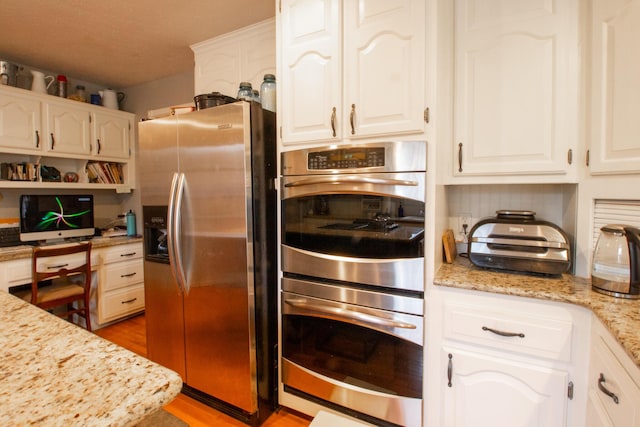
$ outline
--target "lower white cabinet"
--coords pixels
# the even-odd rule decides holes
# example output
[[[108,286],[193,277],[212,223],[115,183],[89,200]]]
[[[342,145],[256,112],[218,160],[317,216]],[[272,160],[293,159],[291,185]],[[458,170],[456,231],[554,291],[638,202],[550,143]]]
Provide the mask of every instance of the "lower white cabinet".
[[[142,242],[111,247],[101,251],[101,257],[103,265],[99,272],[97,305],[98,323],[103,324],[140,311],[144,310],[144,292],[143,253]]]
[[[587,427],[616,427],[621,426],[635,427],[640,426],[640,376],[637,368],[629,359],[621,347],[597,319],[594,319],[592,328],[591,356],[588,380],[589,386],[589,394],[587,406]]]
[[[454,289],[439,289],[430,295],[430,309],[431,319],[429,344],[438,348],[427,351],[427,356],[438,360],[436,372],[429,372],[437,377],[438,386],[427,386],[427,396],[435,402],[426,402],[426,424],[451,427],[483,426],[528,427],[583,426],[586,397],[586,374],[588,359],[589,312],[578,307],[523,298]]]
[[[491,356],[475,350],[465,350],[453,347],[444,347],[444,355],[448,361],[450,375],[447,379],[447,389],[444,394],[444,419],[442,425],[460,427],[489,426],[497,427],[526,426],[551,427],[556,426],[565,426],[567,393],[569,373],[565,371],[513,360],[506,357]]]

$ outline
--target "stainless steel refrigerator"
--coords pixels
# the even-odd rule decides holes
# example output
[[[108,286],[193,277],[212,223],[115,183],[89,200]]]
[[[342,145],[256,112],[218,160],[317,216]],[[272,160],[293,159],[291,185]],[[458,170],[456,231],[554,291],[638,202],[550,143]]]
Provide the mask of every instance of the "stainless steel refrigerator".
[[[262,422],[276,406],[277,283],[276,248],[276,174],[275,115],[262,109],[258,103],[241,101],[185,114],[141,122],[139,126],[139,163],[140,191],[143,208],[145,252],[145,294],[148,358],[180,373],[185,384],[183,392],[255,426]]]

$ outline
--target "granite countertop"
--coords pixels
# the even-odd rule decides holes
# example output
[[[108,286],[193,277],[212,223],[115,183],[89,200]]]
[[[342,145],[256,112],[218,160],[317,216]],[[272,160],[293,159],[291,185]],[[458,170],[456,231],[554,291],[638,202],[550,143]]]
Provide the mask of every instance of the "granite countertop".
[[[487,270],[476,267],[467,259],[458,257],[453,264],[443,264],[435,275],[434,285],[509,295],[574,304],[590,309],[615,337],[638,367],[640,367],[640,300],[633,300],[617,298],[592,291],[590,281],[567,274],[557,277],[547,277]]]
[[[118,237],[95,237],[91,239],[92,245],[92,249],[96,249],[101,248],[132,243],[141,242],[143,237],[139,236],[132,237],[124,236],[120,236]],[[33,246],[29,245],[20,245],[18,246],[13,246],[0,248],[0,262],[18,259],[29,258],[32,256]]]
[[[181,392],[182,382],[180,376],[174,372],[4,292],[0,292],[0,402],[0,425],[95,426],[132,426],[174,399]]]

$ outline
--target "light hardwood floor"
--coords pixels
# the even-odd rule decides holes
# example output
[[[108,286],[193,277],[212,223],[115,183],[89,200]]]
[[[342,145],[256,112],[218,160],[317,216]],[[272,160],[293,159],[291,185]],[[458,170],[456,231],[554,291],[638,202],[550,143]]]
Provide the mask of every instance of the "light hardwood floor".
[[[187,396],[180,394],[174,401],[163,408],[193,427],[247,427],[245,424]],[[96,334],[138,354],[146,357],[146,343],[145,320],[144,315],[140,315],[95,331]],[[282,408],[267,419],[261,427],[305,427],[309,425],[311,420],[306,416],[287,409]]]

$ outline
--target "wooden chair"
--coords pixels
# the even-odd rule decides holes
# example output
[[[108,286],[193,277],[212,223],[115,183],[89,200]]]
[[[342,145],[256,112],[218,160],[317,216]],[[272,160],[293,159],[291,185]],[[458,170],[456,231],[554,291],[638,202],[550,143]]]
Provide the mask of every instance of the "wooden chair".
[[[84,318],[87,331],[91,331],[89,304],[92,277],[91,272],[91,242],[84,242],[76,245],[57,247],[35,247],[33,251],[32,264],[32,279],[31,290],[19,296],[34,305],[46,310],[61,306],[65,307],[63,312],[54,312],[60,317],[70,319],[71,315],[76,314]],[[39,261],[42,265],[42,259],[59,256],[67,256],[81,252],[85,253],[82,264],[69,268],[69,262],[64,261],[38,267]],[[42,285],[40,282],[51,279],[51,284]],[[48,271],[38,271],[44,269]]]

